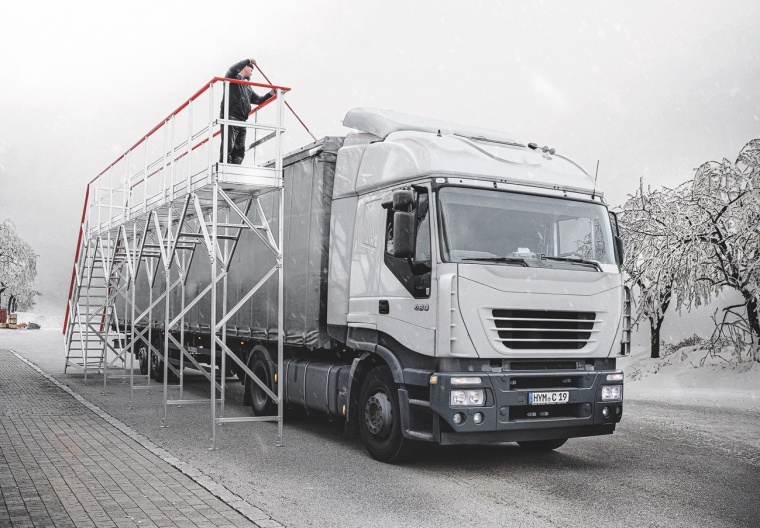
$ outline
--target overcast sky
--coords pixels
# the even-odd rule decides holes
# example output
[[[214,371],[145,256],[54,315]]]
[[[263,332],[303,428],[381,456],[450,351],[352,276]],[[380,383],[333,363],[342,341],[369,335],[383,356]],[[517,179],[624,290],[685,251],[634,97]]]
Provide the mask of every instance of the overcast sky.
[[[120,3],[71,1],[13,2],[0,10],[0,220],[9,217],[38,254],[40,309],[64,311],[86,183],[213,76],[221,76],[233,62],[253,56],[274,83],[293,88],[287,99],[316,136],[346,133],[340,122],[348,109],[358,106],[375,106],[506,131],[523,140],[552,146],[593,173],[599,160],[599,183],[611,205],[620,205],[643,177],[646,186],[676,185],[692,177],[694,169],[708,160],[736,157],[744,143],[760,136],[760,5],[757,1],[577,1],[348,1],[134,1]],[[309,143],[309,137],[293,123],[287,131],[287,150]]]

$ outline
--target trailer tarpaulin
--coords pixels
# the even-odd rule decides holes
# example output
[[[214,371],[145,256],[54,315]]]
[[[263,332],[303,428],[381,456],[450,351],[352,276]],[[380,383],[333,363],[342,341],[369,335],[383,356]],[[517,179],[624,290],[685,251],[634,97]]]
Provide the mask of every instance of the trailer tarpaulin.
[[[337,152],[343,142],[343,137],[327,137],[285,157],[284,164],[285,219],[284,224],[284,344],[320,348],[329,346],[330,340],[327,331],[327,284],[331,203]],[[252,230],[244,230],[228,270],[227,308],[231,310],[275,264],[275,256]],[[277,340],[277,280],[273,276],[254,294],[227,323],[227,336],[273,341]],[[196,254],[188,276],[186,298],[193,298],[210,283],[209,263],[201,251]],[[207,297],[184,317],[187,330],[204,333],[210,330],[210,304]],[[271,191],[260,198],[262,209],[275,237],[279,227],[279,191]],[[147,280],[138,280],[138,304],[148,306]],[[172,312],[178,311],[181,303],[178,287],[172,294]],[[159,273],[154,288],[154,296],[163,291],[163,273]],[[252,207],[247,217],[255,224],[261,223],[256,208]],[[222,300],[218,299],[217,313],[222,313]]]

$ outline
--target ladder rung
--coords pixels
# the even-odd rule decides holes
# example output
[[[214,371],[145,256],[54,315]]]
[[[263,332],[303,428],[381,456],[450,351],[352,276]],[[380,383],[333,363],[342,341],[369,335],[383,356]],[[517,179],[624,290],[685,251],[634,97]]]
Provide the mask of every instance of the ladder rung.
[[[180,400],[167,400],[166,403],[168,405],[192,405],[207,404],[211,402],[211,399],[184,399]]]

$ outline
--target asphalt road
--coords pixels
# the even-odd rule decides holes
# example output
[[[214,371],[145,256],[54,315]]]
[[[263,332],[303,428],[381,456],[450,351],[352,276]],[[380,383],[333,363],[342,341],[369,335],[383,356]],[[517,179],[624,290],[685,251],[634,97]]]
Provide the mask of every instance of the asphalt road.
[[[33,340],[4,339],[0,334],[0,348],[10,348],[34,362],[98,406],[221,483],[286,526],[299,527],[373,526],[380,527],[503,526],[526,527],[760,527],[760,424],[757,411],[723,407],[681,406],[642,399],[627,400],[623,419],[614,435],[572,440],[555,452],[543,454],[525,452],[515,444],[486,447],[429,447],[413,462],[395,466],[375,462],[365,453],[359,440],[344,438],[342,424],[316,414],[285,421],[285,447],[275,447],[276,425],[271,423],[226,424],[217,428],[217,450],[209,451],[211,432],[210,406],[169,407],[167,427],[161,427],[163,392],[158,386],[148,394],[141,390],[130,405],[128,384],[109,382],[107,395],[102,395],[102,377],[84,384],[80,375],[64,375],[62,345],[49,346],[42,333]],[[242,405],[242,386],[230,382],[226,416],[250,414]],[[187,375],[186,397],[208,397],[208,384],[197,375]]]

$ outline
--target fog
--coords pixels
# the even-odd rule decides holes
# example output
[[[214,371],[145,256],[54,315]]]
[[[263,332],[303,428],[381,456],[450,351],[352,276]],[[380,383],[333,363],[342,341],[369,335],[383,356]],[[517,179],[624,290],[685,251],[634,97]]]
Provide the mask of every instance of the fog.
[[[43,294],[35,311],[64,312],[86,183],[206,82],[240,59],[254,56],[272,82],[293,88],[287,100],[316,136],[346,133],[340,122],[348,109],[358,106],[376,106],[510,132],[522,140],[551,146],[594,173],[599,162],[598,182],[610,204],[619,206],[638,185],[672,186],[687,180],[702,162],[726,157],[733,160],[747,141],[760,136],[760,5],[752,1],[613,2],[605,1],[483,2],[423,1],[411,2],[291,1],[261,2],[228,0],[222,3],[134,1],[118,5],[100,2],[17,2],[3,7],[0,30],[0,219],[10,218],[39,255],[37,289]],[[292,150],[311,140],[294,120],[290,120],[285,149]]]

